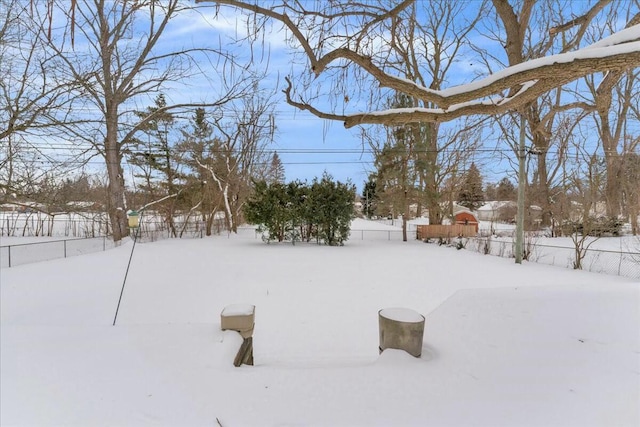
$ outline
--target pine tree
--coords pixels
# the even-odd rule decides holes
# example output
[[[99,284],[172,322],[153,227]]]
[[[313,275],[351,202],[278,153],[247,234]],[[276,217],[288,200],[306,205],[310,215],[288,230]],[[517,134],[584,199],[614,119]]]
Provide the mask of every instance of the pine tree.
[[[213,134],[213,129],[207,119],[207,114],[204,108],[196,108],[187,128],[181,130],[182,136],[178,149],[186,155],[181,159],[190,172],[188,176],[187,194],[191,199],[191,205],[199,207],[200,215],[205,225],[205,232],[208,237],[212,234],[216,210],[219,210],[219,195],[217,187],[211,178],[209,172],[197,162],[209,164],[211,159],[215,138]]]
[[[504,201],[515,201],[517,198],[517,192],[515,186],[507,177],[503,177],[499,182],[496,188],[496,196],[497,200]]]
[[[267,175],[267,183],[285,183],[285,170],[281,160],[277,152],[274,152],[272,156],[271,161]]]
[[[468,208],[474,211],[482,205],[484,200],[483,187],[483,182],[482,177],[475,163],[472,163],[464,176],[463,183],[459,192],[458,199],[459,204]]]
[[[152,199],[176,192],[177,181],[182,178],[177,171],[176,160],[173,155],[169,138],[175,120],[172,114],[163,111],[167,104],[163,94],[159,94],[154,101],[154,105],[147,108],[143,111],[136,111],[135,114],[138,118],[143,119],[149,116],[153,117],[141,130],[143,137],[134,139],[130,152],[129,163],[138,166],[142,173],[134,176],[145,179],[141,188],[146,191]]]
[[[377,181],[375,174],[372,174],[369,178],[369,180],[365,183],[362,195],[363,206],[362,211],[366,218],[370,218],[376,213],[378,197],[376,193]]]
[[[159,94],[154,101],[154,105],[147,108],[143,111],[136,111],[135,115],[142,120],[147,120],[141,131],[146,135],[133,141],[129,162],[136,165],[143,171],[143,175],[137,175],[145,180],[144,188],[148,193],[149,199],[156,199],[169,195],[177,195],[184,177],[178,170],[177,160],[175,156],[170,137],[175,121],[174,116],[164,110],[167,105],[166,100],[163,94]],[[173,237],[178,237],[173,216],[176,205],[176,199],[169,199],[156,207],[162,211]]]
[[[411,204],[418,202],[417,191],[418,185],[424,182],[422,175],[428,167],[428,162],[425,156],[426,152],[425,139],[425,126],[414,123],[395,127],[389,130],[388,139],[380,151],[376,153],[377,189],[378,196],[393,216],[401,214],[403,219],[402,223],[403,241],[408,241],[407,222],[411,215]],[[403,94],[397,94],[391,101],[391,108],[410,108],[415,107],[415,100]]]

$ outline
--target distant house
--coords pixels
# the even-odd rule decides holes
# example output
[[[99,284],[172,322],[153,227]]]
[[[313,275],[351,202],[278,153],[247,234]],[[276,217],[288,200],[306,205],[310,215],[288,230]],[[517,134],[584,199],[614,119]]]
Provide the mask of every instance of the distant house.
[[[510,201],[490,201],[477,209],[477,215],[479,220],[493,222],[515,220],[515,215],[517,210],[517,206],[516,202]]]
[[[517,209],[517,203],[513,201],[491,201],[482,206],[476,211],[479,220],[483,221],[513,223],[516,221]],[[530,221],[537,222],[541,220],[542,216],[542,208],[536,205],[530,205],[526,207],[525,214]]]

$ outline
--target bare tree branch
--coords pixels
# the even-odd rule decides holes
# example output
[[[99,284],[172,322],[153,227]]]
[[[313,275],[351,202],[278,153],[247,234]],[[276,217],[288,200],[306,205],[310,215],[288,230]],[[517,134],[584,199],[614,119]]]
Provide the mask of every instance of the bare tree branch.
[[[319,56],[320,49],[313,48],[309,39],[287,14],[274,7],[268,9],[257,4],[234,0],[221,0],[214,3],[232,6],[266,16],[282,23],[290,30],[310,61],[310,69],[317,76],[325,72],[331,64],[344,60],[366,73],[383,88],[393,89],[440,108],[379,111],[347,114],[335,114],[310,105],[308,101],[295,99],[292,93],[292,81],[288,78],[286,92],[288,104],[308,111],[320,118],[343,121],[347,128],[362,124],[378,124],[393,125],[415,122],[444,122],[468,115],[482,114],[493,115],[520,109],[550,90],[598,71],[621,71],[640,66],[640,42],[636,41],[638,35],[612,41],[607,47],[601,45],[572,52],[523,61],[522,52],[522,41],[535,1],[526,0],[518,17],[506,0],[494,0],[493,4],[507,26],[514,28],[506,34],[511,34],[514,39],[508,39],[506,48],[512,66],[476,82],[439,91],[426,88],[400,76],[392,75],[386,71],[384,63],[376,63],[374,58],[357,50],[357,46],[342,45]],[[594,7],[585,19],[601,10],[606,4],[602,2]],[[395,12],[384,16],[394,17],[398,9],[391,9]],[[299,19],[304,19],[306,11],[302,10]],[[283,1],[281,8],[286,10],[288,3]],[[402,2],[402,9],[408,7],[409,3]],[[507,97],[502,93],[512,90]]]

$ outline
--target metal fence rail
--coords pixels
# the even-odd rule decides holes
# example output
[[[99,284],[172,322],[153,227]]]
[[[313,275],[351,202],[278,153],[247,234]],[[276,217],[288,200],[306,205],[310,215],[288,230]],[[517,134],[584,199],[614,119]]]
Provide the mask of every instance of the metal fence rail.
[[[402,241],[403,237],[402,230],[351,230],[349,238],[351,240],[379,240],[398,241]],[[415,237],[415,232],[411,232],[407,229],[407,239],[412,241]]]
[[[581,269],[591,272],[622,276],[640,280],[640,252],[628,251],[617,251],[597,249],[586,249],[581,263]],[[574,247],[539,244],[530,242],[525,244],[525,251],[529,252],[527,261],[569,268],[574,268],[576,259],[576,251]],[[465,245],[466,249],[472,250],[489,255],[513,258],[515,250],[513,242],[488,238],[470,238]]]
[[[113,241],[106,237],[98,237],[94,238],[82,238],[58,240],[0,246],[0,267],[3,268],[43,261],[103,251],[114,247],[115,245]]]
[[[173,238],[172,234],[165,223],[145,221],[141,223],[138,233],[138,241],[147,242]],[[398,241],[402,241],[402,229],[395,230],[391,229],[387,230],[366,230],[350,229],[349,240],[377,240]],[[237,232],[233,233],[224,229],[224,225],[217,224],[212,230],[212,235],[233,235],[240,238],[251,238],[258,239],[262,238],[263,233],[257,231],[257,227],[249,226],[241,226],[237,228]],[[195,222],[184,228],[183,233],[178,233],[178,238],[201,238],[205,237],[205,229],[202,223]],[[407,238],[411,240],[415,239],[416,232],[415,228],[412,230],[407,229]]]

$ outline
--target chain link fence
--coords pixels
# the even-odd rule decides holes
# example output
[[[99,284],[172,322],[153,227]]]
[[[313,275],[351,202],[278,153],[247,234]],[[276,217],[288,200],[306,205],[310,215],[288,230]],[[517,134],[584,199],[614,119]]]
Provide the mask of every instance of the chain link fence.
[[[575,247],[545,244],[540,244],[526,238],[524,245],[525,258],[530,262],[558,266],[568,268],[575,268],[577,257],[581,257],[579,261],[581,269],[592,272],[623,276],[635,279],[640,279],[640,251],[632,250],[623,250],[617,251],[611,250],[584,248],[580,254]],[[466,239],[459,244],[466,248],[480,253],[514,259],[515,245],[514,241],[487,237]]]
[[[536,242],[534,238],[526,237],[524,245],[525,257],[528,261],[574,269],[579,256],[579,268],[592,272],[616,275],[640,280],[640,240],[627,250],[611,250],[586,248],[581,251],[570,245],[563,246]],[[107,237],[68,239],[0,246],[0,266],[4,268],[29,263],[84,254],[106,250],[115,246],[113,241]],[[73,222],[66,218],[64,227],[55,227],[56,222],[51,219],[34,216],[19,222],[15,218],[4,215],[0,224],[3,234],[10,235],[42,235],[45,230],[50,232],[54,230],[63,231],[65,235],[91,235],[97,231],[102,231],[103,218],[92,218],[87,223],[86,218],[74,218]],[[177,237],[182,238],[203,238],[208,230],[204,222],[191,220],[175,221],[172,228],[166,221],[159,221],[152,217],[140,221],[140,227],[131,234],[140,242],[150,242]],[[512,238],[491,236],[460,239],[454,243],[470,250],[489,255],[514,258],[515,246]],[[386,229],[375,230],[367,229],[351,229],[349,240],[394,241],[402,241],[402,230]],[[254,227],[248,226],[238,227],[237,233],[227,232],[224,220],[216,220],[211,226],[211,234],[233,236],[240,238],[262,239],[262,234]],[[415,224],[408,224],[407,236],[411,240],[415,238]]]
[[[402,230],[374,230],[352,229],[351,228],[348,241],[355,241],[359,240],[364,241],[402,241],[403,237]],[[262,238],[262,233],[251,227],[247,227],[243,232],[239,227],[238,232],[238,236],[245,237],[253,237],[258,239]],[[415,240],[415,231],[411,232],[407,231],[407,240]],[[315,243],[315,238],[310,241]]]
[[[115,246],[114,242],[106,237],[98,237],[96,238],[84,238],[57,240],[0,246],[0,268],[14,267],[19,265],[61,258],[64,258],[107,250]]]
[[[107,235],[109,228],[107,215],[103,213],[66,213],[48,214],[41,212],[4,212],[0,211],[0,236],[17,237],[35,237],[33,236],[88,238],[98,237]]]

